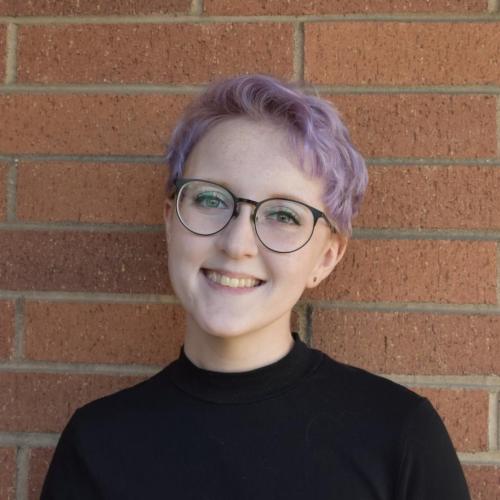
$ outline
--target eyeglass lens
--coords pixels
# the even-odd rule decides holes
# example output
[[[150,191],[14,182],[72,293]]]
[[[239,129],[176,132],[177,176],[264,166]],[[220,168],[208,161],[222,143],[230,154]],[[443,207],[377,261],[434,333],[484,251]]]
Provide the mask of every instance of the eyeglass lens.
[[[255,226],[256,232],[261,242],[270,249],[279,252],[291,252],[300,248],[310,239],[314,226],[314,217],[309,208],[299,202],[277,198],[268,200],[260,204],[255,214]],[[231,193],[221,186],[205,181],[192,180],[181,186],[177,194],[177,211],[179,218],[186,228],[199,235],[209,235],[217,233],[228,224],[234,212],[234,199]]]

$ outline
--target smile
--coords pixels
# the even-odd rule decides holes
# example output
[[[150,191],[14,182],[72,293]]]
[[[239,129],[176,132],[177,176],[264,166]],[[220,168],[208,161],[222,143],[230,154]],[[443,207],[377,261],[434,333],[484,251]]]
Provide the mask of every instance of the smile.
[[[209,280],[220,285],[232,288],[250,288],[258,286],[263,282],[259,280],[254,278],[240,278],[230,277],[221,273],[215,271],[209,270],[204,270],[204,274],[206,275]]]

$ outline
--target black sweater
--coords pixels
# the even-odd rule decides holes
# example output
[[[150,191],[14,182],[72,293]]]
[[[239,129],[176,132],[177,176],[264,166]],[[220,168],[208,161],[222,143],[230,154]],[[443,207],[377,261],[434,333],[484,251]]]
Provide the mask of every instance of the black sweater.
[[[286,356],[273,364],[247,372],[223,373],[200,369],[190,362],[182,349],[179,358],[151,378],[135,386],[92,402],[77,410],[62,433],[42,491],[42,500],[83,499],[126,500],[186,499],[197,500],[296,499],[333,500],[467,500],[469,496],[462,471],[442,421],[428,401],[403,387],[362,370],[338,363],[320,351],[308,348],[294,333],[295,345]]]

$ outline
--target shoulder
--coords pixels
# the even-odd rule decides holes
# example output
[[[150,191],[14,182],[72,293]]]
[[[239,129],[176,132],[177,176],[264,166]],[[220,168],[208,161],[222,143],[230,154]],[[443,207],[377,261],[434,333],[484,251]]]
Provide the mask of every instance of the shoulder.
[[[338,362],[324,353],[323,358],[307,386],[309,404],[322,411],[327,411],[334,415],[341,415],[355,434],[362,428],[376,440],[382,439],[398,448],[403,448],[413,425],[422,425],[424,429],[432,427],[441,431],[440,420],[429,401],[409,388],[381,376],[369,372],[361,368]]]
[[[342,398],[343,401],[370,407],[385,407],[389,412],[398,408],[404,411],[413,411],[426,399],[410,389],[387,378],[370,372],[362,368],[340,362],[323,353],[322,361],[317,370],[315,378],[322,390],[335,393],[336,397]]]
[[[416,467],[426,471],[427,479],[438,491],[439,475],[429,473],[427,465],[433,463],[432,467],[448,477],[460,480],[463,490],[463,479],[452,442],[441,418],[429,400],[421,396],[410,389],[385,378],[356,367],[337,362],[325,354],[323,359],[316,372],[312,391],[318,391],[323,401],[329,401],[330,409],[335,414],[341,413],[348,416],[345,420],[344,430],[357,438],[362,432],[363,436],[363,449],[368,451],[373,444],[374,454],[384,450],[397,459],[404,481],[410,482]],[[417,498],[428,498],[425,495]]]
[[[108,424],[114,427],[141,420],[156,407],[161,404],[167,405],[171,398],[158,396],[163,393],[167,396],[173,389],[166,374],[168,367],[155,374],[131,386],[91,401],[78,408],[74,413],[69,423],[75,431],[86,432],[91,432],[98,427],[105,429]]]

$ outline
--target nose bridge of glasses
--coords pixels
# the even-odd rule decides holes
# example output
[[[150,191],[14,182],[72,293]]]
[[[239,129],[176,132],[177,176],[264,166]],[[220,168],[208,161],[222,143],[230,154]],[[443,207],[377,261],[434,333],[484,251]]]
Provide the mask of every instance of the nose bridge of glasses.
[[[256,244],[258,236],[256,232],[255,219],[255,210],[258,205],[255,201],[243,198],[238,198],[234,197],[234,207],[232,215],[224,226],[223,236],[221,240],[225,246],[226,250],[234,255],[242,253],[255,252],[257,247]],[[239,209],[241,204],[245,204],[249,207],[243,211],[243,217],[239,217],[240,211]]]
[[[255,220],[255,212],[259,204],[259,203],[253,200],[244,198],[239,198],[235,197],[234,200],[235,200],[234,215],[234,216],[238,216],[239,214],[239,207],[241,203],[245,203],[250,205],[253,207],[251,212],[251,216],[252,220]]]

